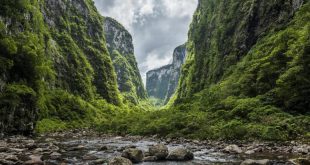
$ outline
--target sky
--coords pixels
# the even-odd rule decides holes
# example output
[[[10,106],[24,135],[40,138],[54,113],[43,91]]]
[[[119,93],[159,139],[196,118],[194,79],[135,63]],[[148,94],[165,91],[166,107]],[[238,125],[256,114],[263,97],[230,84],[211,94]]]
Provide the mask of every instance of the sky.
[[[139,67],[140,72],[145,85],[146,72],[150,70],[158,68],[172,62],[172,56],[174,48],[186,42],[188,30],[195,10],[199,0],[94,0],[97,8],[102,15],[112,17],[122,24],[132,35],[135,49],[135,54]]]

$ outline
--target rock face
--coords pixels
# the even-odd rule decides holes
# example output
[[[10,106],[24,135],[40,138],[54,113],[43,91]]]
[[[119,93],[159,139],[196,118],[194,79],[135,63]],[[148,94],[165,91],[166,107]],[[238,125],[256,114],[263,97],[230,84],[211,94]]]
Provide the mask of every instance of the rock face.
[[[31,133],[35,126],[39,114],[42,119],[46,116],[51,116],[50,111],[59,112],[59,107],[70,102],[74,104],[77,108],[67,109],[66,112],[75,111],[79,111],[78,114],[84,113],[79,104],[75,96],[79,96],[82,100],[88,101],[93,99],[99,95],[109,103],[118,104],[121,102],[116,79],[111,59],[106,48],[103,25],[103,19],[96,10],[93,1],[89,0],[62,1],[58,0],[49,0],[47,1],[25,1],[15,4],[10,1],[0,1],[0,7],[0,74],[0,132],[26,134]],[[57,114],[52,114],[54,115],[64,116]],[[71,120],[70,117],[65,120]],[[53,111],[51,107],[55,108]]]
[[[299,0],[280,1],[276,1],[271,4],[269,0],[259,1],[255,0],[250,3],[237,1],[224,2],[200,0],[189,33],[188,49],[189,51],[186,70],[191,70],[191,72],[186,72],[181,80],[181,87],[179,93],[179,97],[183,97],[191,95],[202,90],[212,84],[220,81],[228,67],[237,64],[257,42],[260,36],[268,32],[275,27],[283,27],[288,23],[294,14],[294,13],[304,2]],[[222,15],[216,13],[223,13],[231,12],[230,14]],[[237,5],[240,10],[233,10]],[[220,21],[212,21],[217,18]]]
[[[153,97],[164,100],[167,92],[169,81],[171,75],[172,65],[167,65],[160,68],[153,70],[147,72],[146,87],[148,94],[151,97]]]
[[[113,63],[117,76],[118,88],[124,95],[126,99],[134,103],[138,103],[138,100],[148,98],[144,87],[134,54],[134,47],[132,41],[132,37],[130,34],[122,25],[112,18],[106,17],[104,23],[105,34],[107,42],[107,47],[111,56]]]
[[[185,44],[178,47],[174,50],[173,56],[173,60],[172,64],[167,65],[157,69],[147,72],[146,86],[148,94],[151,97],[159,98],[160,99],[165,100],[165,102],[169,101],[170,98],[174,93],[177,87],[179,80],[181,68],[183,63],[184,63],[186,56],[186,48]]]
[[[178,47],[174,50],[173,57],[172,67],[171,74],[169,81],[167,92],[165,98],[166,102],[168,101],[175,92],[178,85],[179,80],[180,76],[181,68],[185,61],[186,57],[186,46],[185,44]]]
[[[279,45],[286,44],[293,46],[301,44],[308,45],[308,40],[299,42],[299,39],[303,37],[291,31],[298,31],[303,34],[303,28],[297,26],[307,26],[304,16],[309,8],[309,2],[300,0],[282,0],[271,2],[267,0],[255,0],[250,2],[233,0],[228,2],[223,0],[219,1],[214,1],[200,0],[191,25],[189,33],[189,38],[187,46],[188,52],[186,63],[184,65],[176,102],[180,101],[183,99],[189,99],[194,95],[205,90],[211,87],[216,88],[216,96],[222,95],[226,97],[231,96],[253,98],[257,96],[265,96],[263,100],[270,99],[276,101],[272,105],[288,111],[297,111],[301,113],[306,113],[308,108],[310,102],[306,98],[309,93],[301,89],[308,89],[310,85],[301,80],[296,80],[289,68],[303,68],[307,65],[301,65],[297,62],[291,65],[286,65],[294,61],[299,56],[306,58],[303,54],[308,49],[298,50],[293,48],[287,49],[283,48],[279,49]],[[298,72],[299,77],[307,77],[308,72],[304,72],[300,70]],[[289,31],[281,38],[287,38],[275,44],[275,40],[280,41],[279,35],[284,33]],[[294,90],[294,97],[285,92]],[[278,63],[273,63],[273,57],[277,57]],[[289,56],[290,51],[296,51],[295,55]],[[300,61],[302,63],[308,61],[307,58]],[[297,10],[302,13],[295,16]],[[289,42],[290,38],[295,38],[293,42]],[[294,25],[288,23],[293,19]],[[263,57],[267,61],[260,61]],[[300,84],[299,88],[294,84]],[[283,57],[279,54],[285,54]],[[277,55],[273,54],[277,51]],[[270,65],[266,64],[270,61]],[[237,91],[229,93],[233,90]],[[205,98],[204,102],[208,102]]]

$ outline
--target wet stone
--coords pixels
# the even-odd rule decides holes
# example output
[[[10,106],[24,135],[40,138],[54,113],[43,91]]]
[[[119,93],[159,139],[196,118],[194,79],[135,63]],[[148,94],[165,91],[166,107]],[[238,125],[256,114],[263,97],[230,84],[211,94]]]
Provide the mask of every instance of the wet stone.
[[[175,149],[170,152],[166,159],[168,160],[183,161],[190,160],[194,159],[194,154],[192,152],[185,148],[181,147],[176,149]]]
[[[126,158],[130,160],[134,163],[137,163],[142,162],[142,161],[144,157],[143,151],[138,149],[133,148],[129,148],[129,149],[124,150],[122,154],[122,157]]]
[[[242,153],[241,147],[240,149],[237,145],[230,145],[226,147],[225,147],[223,151],[226,153],[234,153],[238,154]]]
[[[116,157],[114,158],[109,161],[109,165],[132,165],[132,163],[129,159],[121,157]]]
[[[155,156],[146,156],[148,157],[144,157],[143,160],[145,162],[154,162],[158,160],[159,159]]]
[[[149,148],[149,155],[157,157],[158,160],[164,160],[168,155],[168,147],[162,144],[159,144],[155,145]]]

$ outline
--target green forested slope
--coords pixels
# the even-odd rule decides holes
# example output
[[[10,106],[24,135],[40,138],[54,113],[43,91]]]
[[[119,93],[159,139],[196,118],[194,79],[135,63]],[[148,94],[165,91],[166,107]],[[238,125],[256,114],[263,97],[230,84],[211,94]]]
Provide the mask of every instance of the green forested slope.
[[[310,2],[305,0],[234,0],[230,1],[220,0],[200,0],[189,33],[187,60],[183,67],[177,92],[166,108],[157,111],[151,110],[148,103],[142,102],[137,106],[123,105],[121,95],[117,88],[117,81],[112,62],[106,46],[103,27],[103,20],[96,10],[91,0],[62,1],[54,0],[45,1],[33,0],[1,0],[0,5],[0,132],[30,134],[35,127],[40,132],[76,127],[87,127],[96,126],[100,131],[124,134],[157,135],[176,137],[223,139],[262,140],[283,140],[298,139],[309,140],[310,76]],[[116,63],[115,70],[122,70],[120,66],[135,65],[132,56],[124,57],[119,50],[111,54]],[[122,76],[137,74],[137,70],[129,67]],[[126,82],[130,93],[135,90],[134,85]],[[135,80],[124,78],[130,82]]]
[[[110,106],[108,103],[120,105],[120,101],[119,94],[116,83],[116,78],[111,60],[105,44],[104,32],[102,27],[103,19],[97,12],[92,0],[63,1],[49,0],[51,1],[29,0],[4,0],[0,2],[0,75],[0,119],[0,132],[17,133],[30,133],[35,126],[36,120],[44,120],[40,123],[44,129],[49,130],[46,126],[57,123],[70,122],[77,122],[80,127],[85,120],[92,124],[96,118],[100,119],[101,109],[96,108],[92,105],[101,103],[105,107]],[[95,100],[98,100],[93,104],[89,104]]]
[[[164,110],[151,113],[133,114],[132,118],[144,118],[138,122],[128,125],[124,131],[137,134],[156,134],[172,136],[184,136],[192,138],[233,139],[255,139],[268,140],[309,139],[310,135],[309,96],[310,88],[309,84],[310,78],[309,65],[310,51],[310,5],[309,1],[285,0],[239,1],[200,0],[189,32],[188,51],[187,61],[183,67],[178,90],[175,98],[171,99],[170,106]],[[119,123],[126,123],[125,119]]]
[[[147,99],[147,94],[143,84],[142,80],[136,60],[134,53],[134,48],[131,34],[119,23],[114,19],[109,17],[105,17],[104,22],[104,26],[107,45],[114,67],[117,76],[118,88],[124,97],[125,102],[133,103],[137,105],[141,100]]]

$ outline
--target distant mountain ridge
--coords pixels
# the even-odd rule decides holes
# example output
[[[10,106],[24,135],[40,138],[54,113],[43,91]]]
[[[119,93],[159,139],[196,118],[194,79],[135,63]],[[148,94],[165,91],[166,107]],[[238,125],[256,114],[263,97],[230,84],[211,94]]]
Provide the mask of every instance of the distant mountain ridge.
[[[186,56],[186,45],[184,44],[180,46],[179,46],[174,50],[173,55],[173,60],[172,64],[167,65],[157,69],[152,70],[147,72],[146,84],[146,88],[149,96],[165,100],[165,102],[169,101],[169,100],[174,93],[177,87],[180,75],[181,68],[183,63],[185,62]]]

